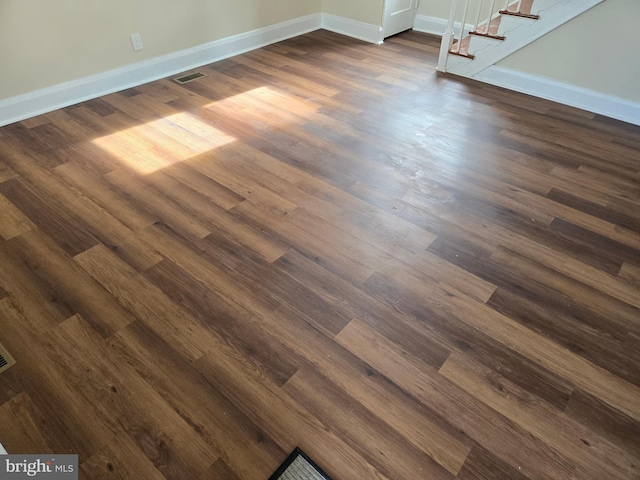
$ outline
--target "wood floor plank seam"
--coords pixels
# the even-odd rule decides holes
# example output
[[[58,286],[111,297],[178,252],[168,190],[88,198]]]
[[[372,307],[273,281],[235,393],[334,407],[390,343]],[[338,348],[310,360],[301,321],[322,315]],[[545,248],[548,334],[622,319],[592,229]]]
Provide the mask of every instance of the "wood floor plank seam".
[[[627,480],[640,478],[640,163],[640,128],[556,103],[435,72],[440,38],[408,30],[375,46],[321,29],[202,67],[203,78],[181,86],[168,77],[0,128],[0,339],[18,362],[0,376],[0,440],[9,453],[79,454],[80,479],[265,480],[297,445],[335,479],[514,480]]]

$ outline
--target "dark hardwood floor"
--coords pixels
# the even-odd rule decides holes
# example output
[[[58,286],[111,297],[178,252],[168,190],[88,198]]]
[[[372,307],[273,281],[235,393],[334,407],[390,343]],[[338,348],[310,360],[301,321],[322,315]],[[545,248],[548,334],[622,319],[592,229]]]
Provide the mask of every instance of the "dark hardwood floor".
[[[297,444],[336,480],[640,479],[640,128],[490,86],[435,74],[438,39],[409,31],[376,47],[320,30],[202,68],[207,77],[182,86],[165,79],[0,128],[0,339],[18,363],[0,376],[0,442],[11,453],[78,453],[82,478],[266,480]]]

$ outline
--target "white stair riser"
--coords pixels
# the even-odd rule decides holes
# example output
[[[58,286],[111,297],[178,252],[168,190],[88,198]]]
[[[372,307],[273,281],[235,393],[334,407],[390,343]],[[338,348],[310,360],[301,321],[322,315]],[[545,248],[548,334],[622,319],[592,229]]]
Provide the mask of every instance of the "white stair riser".
[[[492,48],[497,43],[501,42],[501,40],[494,39],[480,36],[471,36],[469,45],[468,52],[473,55],[477,55],[481,51],[487,48]]]
[[[563,4],[570,3],[570,1],[564,0],[534,0],[531,11],[531,13],[535,15],[539,15],[543,14],[544,10],[548,9],[559,3]]]
[[[509,33],[518,28],[522,26],[530,26],[534,22],[539,21],[531,19],[515,16],[507,15],[503,15],[500,21],[500,25],[498,30],[498,34],[506,37]]]
[[[498,30],[498,34],[507,37],[509,33],[522,26],[528,26],[535,20],[514,16],[507,16],[503,15],[501,21],[500,26]],[[469,53],[474,55],[479,51],[496,46],[504,40],[501,40],[479,36],[471,36],[469,48]]]
[[[463,67],[472,61],[472,60],[467,58],[455,55],[450,55],[447,62],[447,68],[450,70],[455,70]]]

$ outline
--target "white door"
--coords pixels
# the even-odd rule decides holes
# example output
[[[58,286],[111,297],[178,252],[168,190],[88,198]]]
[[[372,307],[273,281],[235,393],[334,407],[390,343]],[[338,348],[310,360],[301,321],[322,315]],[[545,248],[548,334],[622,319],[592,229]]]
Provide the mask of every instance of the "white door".
[[[385,5],[385,12],[383,28],[385,38],[409,29],[413,28],[419,0],[386,0]]]

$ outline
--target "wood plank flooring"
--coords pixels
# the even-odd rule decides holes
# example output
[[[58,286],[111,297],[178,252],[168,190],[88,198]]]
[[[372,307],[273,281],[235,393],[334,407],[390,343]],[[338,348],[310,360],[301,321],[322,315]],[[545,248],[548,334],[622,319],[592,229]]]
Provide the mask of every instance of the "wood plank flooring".
[[[406,479],[627,480],[640,476],[640,128],[542,100],[434,73],[439,45],[435,37],[407,32],[376,47],[321,30],[204,67],[205,78],[183,85],[165,79],[0,128],[0,338],[19,363],[0,377],[0,442],[12,453],[78,453],[82,479],[170,479],[265,480],[298,444],[336,480]]]

